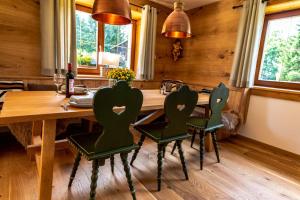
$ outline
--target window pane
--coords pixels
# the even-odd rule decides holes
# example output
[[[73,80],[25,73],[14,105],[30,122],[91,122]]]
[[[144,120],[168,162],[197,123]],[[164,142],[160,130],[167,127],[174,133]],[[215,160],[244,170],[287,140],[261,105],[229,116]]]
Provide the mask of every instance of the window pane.
[[[261,65],[259,79],[262,80],[278,81],[293,82],[300,82],[300,16],[293,16],[295,17],[290,17],[278,19],[270,20],[268,24],[265,42],[262,61]]]
[[[119,66],[121,67],[125,67],[130,68],[131,49],[132,31],[132,24],[120,26],[114,25],[110,25],[106,24],[105,27],[104,49],[105,52],[109,52],[118,54],[121,56]]]
[[[77,61],[79,66],[86,66],[95,68],[94,67],[96,66],[97,59],[97,34],[98,30],[97,26],[97,22],[92,19],[90,14],[85,12],[79,11],[77,9],[76,14],[76,34],[77,56]]]

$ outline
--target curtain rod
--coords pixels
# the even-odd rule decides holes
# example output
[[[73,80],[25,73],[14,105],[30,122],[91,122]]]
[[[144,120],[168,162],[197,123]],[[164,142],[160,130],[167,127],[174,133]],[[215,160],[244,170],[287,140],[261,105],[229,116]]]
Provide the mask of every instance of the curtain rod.
[[[232,9],[235,9],[243,7],[243,5],[236,5],[238,6],[233,6]],[[268,2],[270,0],[262,0],[262,3]]]

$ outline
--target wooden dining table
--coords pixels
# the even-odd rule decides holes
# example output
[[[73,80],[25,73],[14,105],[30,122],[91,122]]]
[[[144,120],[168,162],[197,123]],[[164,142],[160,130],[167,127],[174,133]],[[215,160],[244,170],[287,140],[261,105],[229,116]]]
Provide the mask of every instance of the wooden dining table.
[[[50,200],[52,193],[53,169],[55,148],[56,124],[56,120],[60,119],[75,118],[93,118],[94,114],[92,108],[81,108],[69,107],[65,110],[64,106],[68,101],[64,95],[59,95],[52,91],[22,91],[18,92],[7,92],[4,101],[3,109],[0,112],[0,124],[5,125],[13,123],[26,122],[40,122],[42,123],[40,134],[35,134],[35,138],[33,138],[33,142],[40,143],[40,150],[36,157],[38,172],[38,200]],[[143,104],[141,110],[141,112],[149,111],[150,114],[136,123],[139,124],[148,123],[163,115],[163,110],[165,95],[160,94],[160,90],[142,90],[144,98]],[[209,101],[209,95],[205,94],[199,94],[198,105],[207,105]],[[35,128],[34,123],[33,124],[33,132],[38,132],[39,130],[34,130]],[[38,140],[36,137],[38,135]]]

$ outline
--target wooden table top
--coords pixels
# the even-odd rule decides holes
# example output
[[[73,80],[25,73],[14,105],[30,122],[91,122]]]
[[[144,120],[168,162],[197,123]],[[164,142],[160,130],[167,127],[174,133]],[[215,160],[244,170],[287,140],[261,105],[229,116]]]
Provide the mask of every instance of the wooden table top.
[[[6,124],[18,122],[22,122],[39,120],[60,119],[67,118],[86,117],[93,116],[94,114],[92,109],[71,107],[66,111],[61,105],[68,101],[64,95],[56,95],[56,92],[52,91],[22,91],[18,92],[14,91],[15,92],[9,92],[6,94],[2,111],[0,111],[0,124]],[[142,90],[144,97],[144,99],[142,107],[142,111],[154,110],[163,109],[164,101],[166,96],[161,94],[159,90]],[[199,94],[198,105],[208,104],[209,99],[209,95],[205,94]]]

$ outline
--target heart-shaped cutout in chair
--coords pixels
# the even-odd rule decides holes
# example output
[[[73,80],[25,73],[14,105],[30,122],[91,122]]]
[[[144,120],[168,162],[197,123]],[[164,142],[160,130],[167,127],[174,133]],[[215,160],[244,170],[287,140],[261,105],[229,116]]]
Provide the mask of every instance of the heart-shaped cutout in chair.
[[[112,109],[114,113],[119,114],[117,115],[121,115],[126,109],[126,106],[114,106]]]
[[[180,111],[184,110],[186,106],[185,104],[179,104],[178,106],[177,104],[177,109]]]

